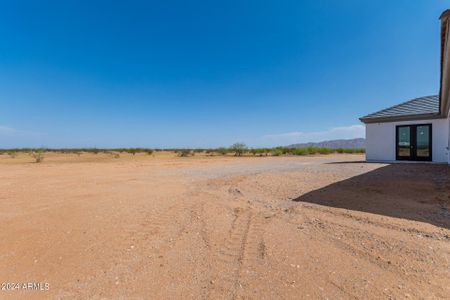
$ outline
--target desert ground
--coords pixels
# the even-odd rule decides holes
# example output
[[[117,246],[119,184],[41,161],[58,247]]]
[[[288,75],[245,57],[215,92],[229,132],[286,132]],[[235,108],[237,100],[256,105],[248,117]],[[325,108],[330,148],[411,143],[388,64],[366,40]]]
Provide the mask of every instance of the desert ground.
[[[428,164],[387,164],[365,163],[363,155],[334,154],[303,157],[176,157],[169,155],[122,155],[118,158],[107,154],[61,154],[49,153],[42,163],[33,163],[29,156],[22,154],[14,158],[7,155],[0,155],[0,281],[5,287],[7,283],[48,283],[48,290],[18,289],[0,291],[1,299],[238,299],[450,299],[450,166]]]

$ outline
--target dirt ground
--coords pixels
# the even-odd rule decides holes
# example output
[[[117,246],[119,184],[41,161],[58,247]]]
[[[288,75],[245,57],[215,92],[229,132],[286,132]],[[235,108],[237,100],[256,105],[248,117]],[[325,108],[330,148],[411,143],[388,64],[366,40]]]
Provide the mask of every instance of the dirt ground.
[[[71,299],[378,299],[450,299],[450,167],[443,165],[419,164],[398,164],[392,165],[363,163],[363,155],[334,155],[307,157],[192,157],[188,158],[121,155],[119,159],[106,154],[86,154],[78,155],[46,154],[44,163],[32,163],[29,157],[0,155],[0,281],[6,288],[8,283],[40,283],[44,291],[29,289],[0,290],[0,299],[34,298]]]

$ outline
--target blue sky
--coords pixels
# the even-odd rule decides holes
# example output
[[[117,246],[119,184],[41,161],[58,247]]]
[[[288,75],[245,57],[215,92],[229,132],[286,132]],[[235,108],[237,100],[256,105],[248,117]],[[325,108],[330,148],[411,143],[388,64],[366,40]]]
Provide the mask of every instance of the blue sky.
[[[418,96],[437,94],[439,87],[439,14],[449,6],[449,2],[424,0],[370,1],[353,0],[343,1],[271,1],[261,0],[195,1],[0,1],[0,147],[210,147],[227,146],[239,140],[251,146],[285,145],[290,143],[364,136],[364,129],[357,118],[363,115]]]

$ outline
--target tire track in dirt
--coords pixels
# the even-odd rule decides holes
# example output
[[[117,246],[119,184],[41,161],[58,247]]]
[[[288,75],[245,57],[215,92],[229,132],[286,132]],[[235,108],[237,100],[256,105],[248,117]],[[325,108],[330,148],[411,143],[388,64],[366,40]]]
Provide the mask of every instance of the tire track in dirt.
[[[202,239],[207,250],[211,249],[210,248],[210,239],[208,235],[208,226],[205,219],[206,214],[205,209],[205,203],[203,203],[199,204],[200,207],[198,212],[196,216],[200,221],[200,235]]]
[[[234,299],[238,297],[240,287],[242,288],[241,276],[242,268],[247,265],[251,265],[258,261],[264,260],[265,254],[265,245],[262,239],[263,233],[263,224],[261,220],[261,216],[250,210],[246,209],[235,208],[233,211],[234,215],[234,219],[228,237],[216,254],[217,256],[213,279],[207,294],[207,298],[212,299]]]

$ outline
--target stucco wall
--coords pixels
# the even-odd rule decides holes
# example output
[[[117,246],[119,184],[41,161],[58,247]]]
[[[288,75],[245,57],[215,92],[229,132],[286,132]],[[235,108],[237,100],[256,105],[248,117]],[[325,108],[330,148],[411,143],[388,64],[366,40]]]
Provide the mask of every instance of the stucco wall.
[[[432,124],[432,156],[433,162],[450,162],[448,147],[448,143],[450,127],[449,118],[445,119],[441,119],[417,121],[388,122],[384,123],[376,123],[366,124],[366,159],[369,161],[395,161],[396,157],[396,125],[421,124]]]

